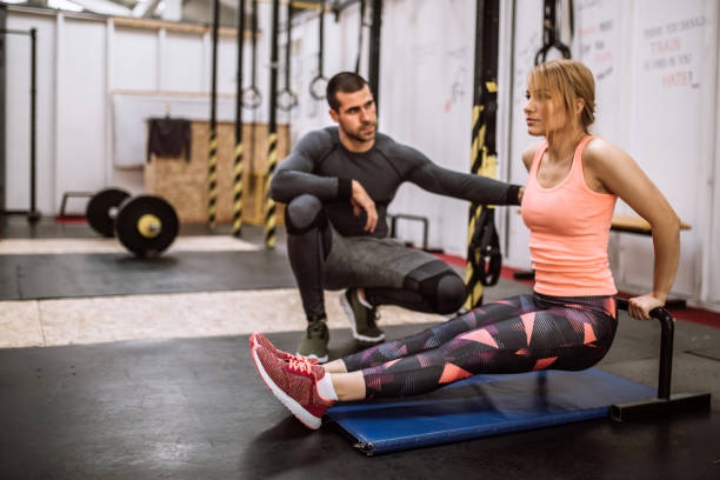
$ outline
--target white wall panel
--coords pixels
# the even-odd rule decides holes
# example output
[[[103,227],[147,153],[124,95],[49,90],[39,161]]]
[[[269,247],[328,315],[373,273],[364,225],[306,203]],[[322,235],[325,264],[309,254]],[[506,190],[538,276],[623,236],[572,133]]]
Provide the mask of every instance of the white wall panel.
[[[464,0],[444,0],[429,2],[398,1],[386,3],[386,24],[402,24],[402,29],[385,28],[383,32],[381,61],[380,108],[382,130],[400,141],[420,150],[436,163],[452,170],[469,172],[470,166],[475,18],[475,2]],[[430,220],[429,243],[431,247],[441,247],[448,253],[464,255],[466,246],[468,203],[427,193],[409,183],[400,189],[396,202],[390,210],[394,213],[409,213],[426,217]],[[402,238],[408,238],[420,244],[420,224],[407,223],[408,227],[398,231]]]
[[[534,0],[516,0],[514,24],[514,49],[512,85],[501,85],[501,88],[512,88],[512,119],[510,127],[510,148],[508,164],[509,179],[512,183],[524,185],[527,179],[527,171],[522,161],[521,155],[525,147],[539,140],[528,135],[523,108],[526,102],[525,96],[526,90],[527,76],[533,66],[536,53],[542,45],[542,36],[541,27],[543,15],[542,10],[542,3]],[[508,247],[504,253],[507,257],[507,265],[527,269],[531,268],[528,246],[529,240],[529,232],[516,209],[512,209],[509,214],[507,241]]]
[[[720,230],[716,172],[720,169],[716,133],[720,127],[718,100],[718,8],[713,0],[589,0],[576,2],[576,33],[572,42],[574,55],[588,64],[597,77],[597,120],[594,131],[629,151],[693,229],[682,234],[682,260],[675,292],[720,304],[719,256]],[[104,18],[86,20],[35,13],[10,7],[7,28],[22,29],[38,27],[38,206],[42,212],[55,211],[63,191],[73,189],[91,190],[102,187],[109,177],[135,192],[142,191],[142,175],[107,174],[115,151],[110,133],[118,131],[109,110],[120,91],[132,97],[148,95],[147,105],[162,91],[182,92],[201,100],[210,92],[211,34],[115,26]],[[385,0],[383,18],[379,107],[380,130],[426,153],[434,162],[455,170],[468,171],[474,54],[475,0]],[[527,174],[519,155],[534,139],[527,135],[523,111],[526,76],[541,45],[542,1],[516,0],[514,10],[504,1],[500,42],[505,56],[500,62],[501,119],[500,174],[514,183],[525,183]],[[26,37],[7,37],[7,209],[26,209],[29,203],[29,42]],[[293,27],[291,88],[299,95],[299,105],[290,113],[278,111],[278,122],[292,121],[293,142],[309,131],[332,124],[325,99],[313,99],[308,89],[318,74],[318,12],[308,10],[296,16]],[[390,211],[427,216],[430,220],[430,246],[464,255],[468,203],[441,198],[411,186],[403,186]],[[327,78],[342,70],[354,70],[358,56],[359,5],[353,4],[343,11],[338,22],[332,14],[325,15],[323,75]],[[613,235],[614,269],[621,288],[646,289],[651,282],[652,244],[649,238]],[[267,122],[269,98],[271,3],[259,3],[259,31],[254,77],[263,99],[258,110],[243,110],[244,122]],[[522,268],[529,268],[528,232],[515,208],[508,210],[506,264]],[[218,93],[236,93],[236,39],[221,36],[218,54]],[[279,87],[284,86],[285,10],[281,9]],[[360,73],[367,76],[370,27],[364,27]],[[250,86],[252,74],[250,39],[245,40],[244,87]],[[400,235],[419,242],[420,229],[407,222]]]
[[[57,187],[55,208],[59,207],[64,192],[82,190],[96,191],[105,186],[106,105],[105,60],[106,24],[79,20],[66,19],[60,33],[63,37],[60,41],[62,63],[58,68],[58,99],[57,129],[59,140],[57,150],[56,183]]]
[[[6,51],[6,148],[5,152],[6,164],[6,192],[5,205],[7,210],[28,210],[30,206],[30,67],[30,37],[23,35],[6,35],[5,39]],[[55,17],[13,14],[8,16],[7,29],[28,31],[32,28],[37,28],[37,81],[36,166],[37,170],[36,185],[36,208],[42,213],[52,213],[52,204],[55,172],[54,167],[54,63]]]
[[[630,143],[626,147],[667,198],[683,220],[696,227],[682,234],[682,259],[674,290],[689,295],[698,291],[701,274],[695,260],[700,244],[699,194],[696,183],[700,172],[702,135],[701,122],[710,120],[700,115],[703,101],[701,84],[708,80],[703,71],[704,31],[709,21],[705,16],[705,0],[687,0],[682,2],[637,0],[636,4],[634,37],[633,88],[632,92],[633,106]],[[650,285],[653,269],[651,258],[652,242],[623,238],[623,259],[625,276],[619,281],[646,286]]]
[[[112,70],[114,75],[113,84],[113,89],[126,90],[155,91],[159,88],[158,67],[158,34],[157,30],[115,27],[112,56],[113,66]]]
[[[197,34],[189,34],[170,31],[166,33],[161,59],[162,64],[160,90],[166,92],[202,92],[203,72],[201,68],[204,64],[202,42],[202,36]]]
[[[218,45],[217,80],[217,90],[218,94],[234,94],[236,91],[237,67],[237,49],[236,38],[223,36],[219,38]]]
[[[7,64],[6,91],[6,137],[5,158],[7,170],[6,175],[6,194],[5,203],[7,210],[28,210],[30,206],[30,36],[8,35],[6,39],[6,60]],[[36,207],[42,213],[52,212],[55,171],[54,162],[54,120],[55,86],[54,67],[55,17],[29,15],[8,15],[7,28],[27,31],[33,28],[37,28],[37,71],[36,178]]]

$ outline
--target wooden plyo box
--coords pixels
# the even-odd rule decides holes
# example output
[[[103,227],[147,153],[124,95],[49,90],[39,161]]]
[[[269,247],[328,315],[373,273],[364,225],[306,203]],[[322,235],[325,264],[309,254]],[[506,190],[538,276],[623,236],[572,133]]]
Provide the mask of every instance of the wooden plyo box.
[[[210,126],[208,121],[192,121],[191,126],[191,142],[189,159],[184,155],[177,157],[159,157],[152,154],[144,169],[145,189],[147,193],[163,197],[174,207],[182,224],[208,223],[208,170]],[[243,127],[243,153],[242,208],[242,222],[253,225],[263,225],[265,221],[267,170],[268,124],[246,123]],[[235,140],[234,135],[234,122],[217,122],[217,186],[216,223],[233,223],[233,188]],[[289,154],[289,125],[278,125],[277,158],[279,162]],[[276,208],[276,225],[283,225],[283,204],[278,204]]]

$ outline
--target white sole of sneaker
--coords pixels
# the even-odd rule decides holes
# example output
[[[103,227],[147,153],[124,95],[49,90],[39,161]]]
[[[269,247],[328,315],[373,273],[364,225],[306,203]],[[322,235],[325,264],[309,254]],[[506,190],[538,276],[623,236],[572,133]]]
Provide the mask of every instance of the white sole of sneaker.
[[[257,354],[257,349],[252,347],[252,355],[255,366],[264,382],[271,391],[296,418],[307,427],[313,430],[319,429],[322,423],[322,419],[315,416],[310,413],[299,403],[287,394],[279,387],[273,381],[264,368]]]
[[[340,303],[344,310],[349,320],[353,336],[357,340],[362,342],[371,343],[377,343],[381,342],[386,338],[384,333],[376,337],[371,337],[364,335],[358,333],[357,328],[355,316],[352,307],[346,298],[345,291],[340,294]]]

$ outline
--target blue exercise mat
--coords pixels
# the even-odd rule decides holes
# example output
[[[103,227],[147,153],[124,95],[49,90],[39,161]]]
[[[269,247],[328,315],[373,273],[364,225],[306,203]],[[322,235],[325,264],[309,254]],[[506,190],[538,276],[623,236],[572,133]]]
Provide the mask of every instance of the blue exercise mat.
[[[656,397],[656,389],[595,369],[580,372],[546,371],[507,375],[478,375],[450,385],[430,394],[398,400],[385,400],[349,403],[333,407],[326,414],[354,438],[354,445],[369,455],[520,431],[585,420],[607,417],[611,405]]]

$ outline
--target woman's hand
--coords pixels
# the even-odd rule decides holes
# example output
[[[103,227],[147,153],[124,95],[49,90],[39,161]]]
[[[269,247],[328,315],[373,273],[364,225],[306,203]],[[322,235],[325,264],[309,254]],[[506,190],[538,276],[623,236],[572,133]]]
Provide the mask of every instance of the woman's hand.
[[[631,298],[628,302],[628,312],[631,317],[640,320],[648,320],[652,318],[649,312],[658,307],[664,307],[665,302],[657,298],[653,294],[649,293],[644,295]]]

